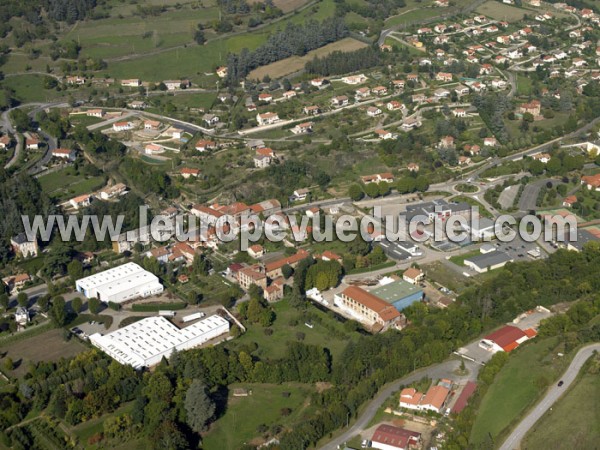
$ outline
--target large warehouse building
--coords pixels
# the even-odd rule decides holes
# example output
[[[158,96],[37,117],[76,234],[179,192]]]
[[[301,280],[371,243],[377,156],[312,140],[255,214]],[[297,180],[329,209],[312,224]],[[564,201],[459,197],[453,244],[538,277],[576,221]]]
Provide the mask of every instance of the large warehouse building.
[[[368,291],[372,294],[388,303],[393,305],[398,311],[401,311],[412,304],[422,300],[424,296],[423,290],[417,286],[400,279],[396,279],[391,277],[387,277],[379,283],[382,285]]]
[[[93,298],[95,297],[104,302],[122,303],[129,300],[140,297],[146,297],[162,293],[164,289],[158,278],[138,265],[132,262],[101,272],[76,281],[76,289],[87,298]]]
[[[146,318],[106,335],[97,333],[90,336],[90,342],[97,347],[122,364],[130,365],[137,369],[154,366],[160,362],[163,357],[168,358],[174,350],[187,350],[198,346],[229,331],[229,322],[218,315],[212,315],[181,330],[164,317],[158,316]]]

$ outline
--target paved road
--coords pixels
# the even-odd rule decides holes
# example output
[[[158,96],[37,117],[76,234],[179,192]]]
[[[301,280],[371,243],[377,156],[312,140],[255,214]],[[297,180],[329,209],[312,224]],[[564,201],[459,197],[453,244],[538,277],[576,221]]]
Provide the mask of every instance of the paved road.
[[[419,380],[425,376],[433,379],[437,379],[447,377],[460,367],[460,360],[447,360],[447,361],[415,371],[408,375],[384,386],[363,411],[355,423],[341,435],[323,446],[320,450],[337,450],[338,446],[342,446],[353,437],[366,429],[368,424],[382,404],[396,391],[402,386]],[[480,366],[464,359],[466,368],[469,370],[468,375],[462,377],[452,376],[457,382],[476,379]]]
[[[543,179],[529,184],[525,187],[519,200],[519,210],[527,212],[528,211],[537,209],[537,200],[540,190],[547,182],[552,180],[547,179]]]
[[[556,383],[551,387],[543,399],[519,424],[503,444],[499,450],[514,450],[520,448],[520,443],[526,434],[533,426],[562,395],[575,380],[585,362],[592,356],[595,351],[600,351],[600,342],[581,348],[576,355],[568,368],[561,378],[564,383],[560,388]]]

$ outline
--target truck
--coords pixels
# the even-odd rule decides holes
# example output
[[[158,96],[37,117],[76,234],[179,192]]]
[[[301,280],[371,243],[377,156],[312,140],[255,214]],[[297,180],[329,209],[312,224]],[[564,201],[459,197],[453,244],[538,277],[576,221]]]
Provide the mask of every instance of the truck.
[[[198,312],[196,313],[195,313],[182,317],[182,322],[184,323],[199,319],[204,317],[206,313],[202,312]]]
[[[176,313],[175,311],[165,310],[159,310],[158,313],[159,316],[168,317],[173,317],[177,314]]]

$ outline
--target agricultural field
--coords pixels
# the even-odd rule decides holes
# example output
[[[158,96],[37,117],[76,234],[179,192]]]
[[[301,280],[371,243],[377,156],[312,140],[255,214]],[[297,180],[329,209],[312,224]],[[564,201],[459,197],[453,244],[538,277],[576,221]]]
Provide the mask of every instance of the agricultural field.
[[[304,6],[310,2],[310,0],[273,0],[273,5],[280,9],[285,13],[295,10]],[[250,4],[257,3],[259,0],[250,0],[248,3]]]
[[[523,441],[521,447],[524,450],[564,448],[593,448],[600,440],[600,410],[597,405],[597,400],[600,396],[600,377],[595,373],[585,373],[553,407],[551,411],[547,412],[533,427]]]
[[[278,423],[284,426],[296,422],[303,417],[309,417],[311,411],[310,394],[313,390],[312,386],[293,383],[285,383],[280,385],[266,384],[253,384],[231,385],[227,401],[226,413],[214,423],[207,434],[203,438],[204,448],[211,449],[234,450],[242,447],[244,443],[258,444],[262,442],[261,438],[254,440],[260,433],[257,431],[260,426]],[[234,388],[242,388],[252,393],[246,397],[233,397],[232,393]],[[283,410],[287,408],[292,411]]]
[[[13,360],[16,366],[14,371],[10,375],[17,376],[21,376],[27,373],[29,362],[48,361],[56,361],[62,358],[70,358],[85,350],[86,346],[77,338],[73,337],[68,342],[64,340],[62,329],[51,329],[40,334],[15,341],[11,341],[5,346],[0,345],[0,351]]]
[[[559,357],[555,355],[563,349],[556,338],[549,338],[529,343],[514,351],[506,364],[499,373],[482,400],[471,432],[470,443],[477,446],[487,441],[490,435],[495,442],[501,440],[506,430],[513,426],[538,399],[540,395],[549,383],[553,382],[569,363],[569,357]]]
[[[504,20],[510,22],[514,22],[522,20],[525,15],[531,13],[531,11],[495,1],[488,1],[477,8],[476,12],[482,14],[495,20]]]
[[[297,56],[290,57],[253,70],[248,76],[249,79],[253,79],[262,80],[265,75],[269,75],[272,78],[280,78],[299,71],[303,69],[306,63],[316,57],[322,57],[327,55],[336,51],[349,52],[357,50],[368,46],[366,43],[357,40],[353,38],[346,38],[312,51],[301,57]]]
[[[252,51],[265,42],[269,35],[279,28],[284,28],[287,21],[295,23],[302,23],[309,19],[320,21],[333,15],[335,7],[333,0],[324,0],[316,5],[308,8],[290,17],[259,29],[259,30],[215,38],[200,46],[195,44],[135,58],[110,63],[107,71],[112,76],[118,78],[125,78],[134,77],[149,81],[158,81],[170,78],[177,78],[188,77],[193,80],[197,79],[205,73],[213,71],[217,66],[225,64],[228,53],[239,53],[244,47]]]

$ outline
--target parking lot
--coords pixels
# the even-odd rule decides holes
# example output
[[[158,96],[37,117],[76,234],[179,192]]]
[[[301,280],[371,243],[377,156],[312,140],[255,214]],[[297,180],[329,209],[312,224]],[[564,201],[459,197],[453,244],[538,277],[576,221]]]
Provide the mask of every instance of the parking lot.
[[[498,250],[507,253],[515,261],[523,261],[532,259],[527,253],[529,250],[534,250],[540,246],[535,242],[526,242],[517,234],[514,240],[510,242],[505,243],[499,242],[495,242],[494,244]],[[540,257],[543,258],[547,257],[546,253],[542,251]]]
[[[393,259],[402,261],[406,261],[415,257],[401,247],[401,243],[397,242],[392,242],[385,240],[376,243],[383,249],[383,250],[387,256]]]

